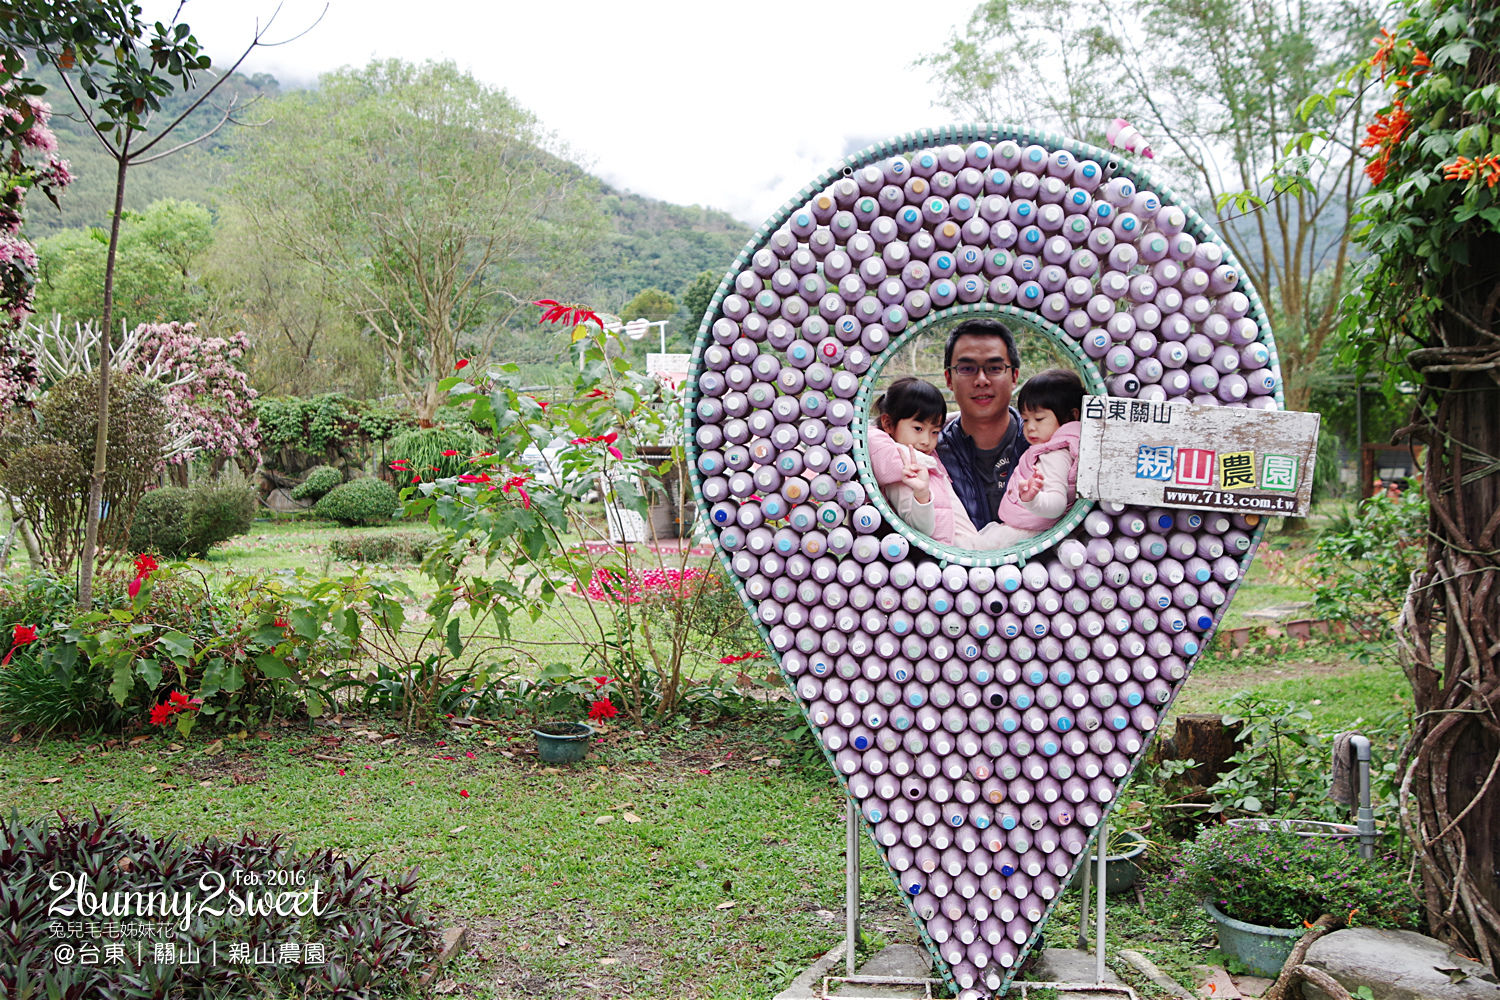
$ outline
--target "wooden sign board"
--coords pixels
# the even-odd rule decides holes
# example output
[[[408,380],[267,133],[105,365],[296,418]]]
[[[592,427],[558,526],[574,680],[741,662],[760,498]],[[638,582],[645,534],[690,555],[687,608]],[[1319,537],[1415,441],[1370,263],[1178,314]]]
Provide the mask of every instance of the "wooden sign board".
[[[1101,396],[1084,397],[1077,486],[1079,496],[1120,503],[1277,516],[1308,516],[1320,414],[1170,403]]]

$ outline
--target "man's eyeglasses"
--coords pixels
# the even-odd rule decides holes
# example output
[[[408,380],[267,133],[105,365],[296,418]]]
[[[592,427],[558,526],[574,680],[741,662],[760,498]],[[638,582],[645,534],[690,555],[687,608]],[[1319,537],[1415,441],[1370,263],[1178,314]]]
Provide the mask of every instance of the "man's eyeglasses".
[[[982,370],[988,378],[995,379],[1012,370],[1013,366],[1006,364],[996,363],[981,365],[970,363],[961,363],[950,366],[949,370],[958,377],[969,378],[975,377]]]

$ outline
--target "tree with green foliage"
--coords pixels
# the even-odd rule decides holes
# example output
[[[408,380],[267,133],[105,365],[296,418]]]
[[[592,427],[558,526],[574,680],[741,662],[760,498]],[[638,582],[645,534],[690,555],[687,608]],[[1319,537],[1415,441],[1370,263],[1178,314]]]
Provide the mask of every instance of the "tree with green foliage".
[[[393,60],[326,74],[316,90],[290,94],[273,105],[270,124],[249,138],[226,198],[255,220],[267,249],[319,268],[333,279],[330,294],[361,321],[383,353],[388,385],[413,400],[423,422],[431,422],[443,397],[435,385],[465,353],[488,357],[510,317],[579,264],[603,230],[586,177],[552,148],[537,120],[502,91],[485,86],[450,63],[410,64]]]
[[[86,611],[92,607],[94,562],[107,468],[106,462],[109,427],[110,333],[114,319],[114,282],[127,177],[131,166],[160,159],[205,137],[201,135],[174,146],[163,145],[187,116],[211,98],[222,79],[202,91],[186,110],[160,127],[152,121],[164,98],[175,90],[189,90],[212,63],[186,24],[157,22],[149,27],[141,18],[141,9],[127,0],[22,0],[7,7],[0,61],[0,85],[32,90],[36,80],[23,75],[19,51],[25,49],[59,72],[66,92],[92,134],[114,163],[116,174],[103,280],[101,327],[105,334],[99,362],[94,457],[84,542],[79,565],[79,603]],[[261,43],[269,24],[258,32],[231,71]],[[231,109],[225,110],[219,124],[228,123]]]
[[[1500,971],[1500,743],[1500,190],[1500,7],[1480,0],[1404,0],[1395,8],[1400,21],[1377,37],[1377,49],[1332,86],[1308,99],[1332,113],[1341,110],[1357,119],[1372,156],[1365,169],[1371,185],[1354,218],[1356,244],[1367,253],[1358,289],[1345,303],[1344,322],[1353,355],[1391,382],[1410,381],[1422,387],[1403,437],[1427,445],[1422,485],[1429,505],[1424,566],[1414,576],[1394,632],[1414,694],[1415,720],[1402,760],[1402,823],[1422,864],[1422,886],[1429,930]],[[1374,90],[1385,95],[1385,105],[1367,122],[1349,92]]]
[[[627,322],[639,318],[643,318],[653,322],[669,319],[677,312],[677,304],[669,294],[657,288],[651,287],[638,292],[621,310],[621,318]]]
[[[333,276],[315,265],[267,249],[264,234],[253,216],[225,205],[218,214],[213,243],[203,257],[202,268],[205,295],[203,325],[214,330],[254,330],[257,334],[245,364],[254,384],[267,394],[308,397],[336,391],[361,399],[380,395],[380,353],[370,350],[358,319],[338,304]]]
[[[1295,0],[1283,5],[1242,0],[1205,4],[1190,0],[1143,0],[1125,7],[1104,7],[1075,0],[984,0],[942,50],[920,61],[931,69],[949,108],[989,121],[1020,121],[1104,145],[1105,129],[1116,115],[1129,119],[1157,145],[1152,172],[1220,209],[1215,226],[1235,253],[1248,279],[1273,315],[1288,407],[1305,409],[1309,393],[1304,378],[1337,324],[1337,306],[1348,286],[1349,211],[1361,188],[1357,127],[1320,107],[1303,107],[1306,94],[1327,89],[1372,33],[1376,6],[1370,1]],[[1314,172],[1277,172],[1288,143],[1301,140],[1308,129],[1321,129],[1336,155],[1321,157]],[[1310,188],[1308,198],[1277,198],[1276,194],[1298,184]]]
[[[702,271],[683,292],[680,298],[681,309],[686,315],[685,321],[689,330],[695,331],[703,319],[714,294],[723,276],[711,271]]]
[[[214,239],[209,209],[199,204],[169,199],[155,202],[142,213],[124,213],[117,252],[114,286],[114,320],[129,330],[142,323],[199,320],[205,299],[199,276],[202,258]],[[102,290],[108,247],[106,234],[99,230],[64,230],[38,243],[39,275],[35,311],[44,317],[59,315],[65,327],[96,322],[102,314]]]

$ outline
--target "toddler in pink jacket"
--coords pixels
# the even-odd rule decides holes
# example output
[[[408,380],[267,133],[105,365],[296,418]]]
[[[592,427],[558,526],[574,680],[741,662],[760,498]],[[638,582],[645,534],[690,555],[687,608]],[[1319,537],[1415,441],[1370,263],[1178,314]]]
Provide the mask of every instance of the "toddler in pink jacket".
[[[998,548],[1013,546],[1052,527],[1076,499],[1078,454],[1081,426],[1079,419],[1085,389],[1077,372],[1057,367],[1040,373],[1027,380],[1016,393],[1016,405],[1022,416],[1024,434],[1030,446],[1022,456],[1012,474],[997,513],[1003,525],[994,540]]]

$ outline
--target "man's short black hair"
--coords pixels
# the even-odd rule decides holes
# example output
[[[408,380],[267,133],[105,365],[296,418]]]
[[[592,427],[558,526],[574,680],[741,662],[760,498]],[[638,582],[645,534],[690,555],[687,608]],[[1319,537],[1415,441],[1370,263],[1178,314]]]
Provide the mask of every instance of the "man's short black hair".
[[[1023,415],[1028,411],[1047,410],[1052,412],[1059,424],[1066,423],[1077,418],[1085,393],[1081,378],[1077,371],[1064,368],[1052,368],[1034,375],[1021,385],[1014,398],[1016,407]]]
[[[982,316],[969,319],[953,327],[948,336],[944,351],[944,370],[951,368],[954,348],[958,339],[963,336],[1000,337],[1006,346],[1010,368],[1017,369],[1021,366],[1013,332],[1002,321]]]

